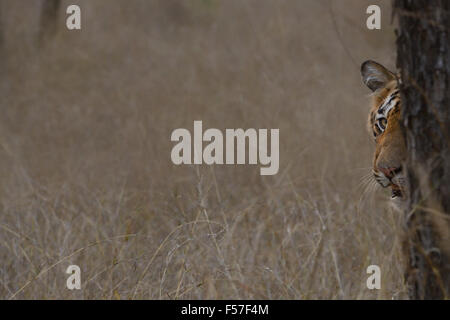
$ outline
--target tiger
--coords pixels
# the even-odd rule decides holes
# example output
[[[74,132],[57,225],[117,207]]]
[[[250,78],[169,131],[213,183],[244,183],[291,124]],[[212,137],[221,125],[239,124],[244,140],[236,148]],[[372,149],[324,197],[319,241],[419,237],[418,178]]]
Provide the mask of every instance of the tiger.
[[[406,145],[401,124],[401,99],[399,87],[400,81],[398,76],[380,64],[372,60],[368,60],[361,64],[361,72],[363,83],[372,91],[371,98],[371,105],[367,125],[369,132],[373,137],[376,146],[373,158],[373,164],[372,173],[375,179],[382,188],[391,188],[391,198],[401,205],[405,202],[407,185],[403,168],[406,157]]]

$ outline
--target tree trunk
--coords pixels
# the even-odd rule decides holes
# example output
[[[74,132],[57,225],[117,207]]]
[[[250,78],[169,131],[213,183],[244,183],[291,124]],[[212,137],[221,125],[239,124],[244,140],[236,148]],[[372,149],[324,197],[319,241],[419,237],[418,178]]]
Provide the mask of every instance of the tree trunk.
[[[4,74],[5,70],[6,62],[5,64],[6,59],[5,54],[5,28],[3,16],[3,4],[0,0],[0,75],[0,79],[4,78],[1,76]],[[0,85],[1,87],[1,82]]]
[[[45,40],[45,38],[52,35],[56,31],[57,21],[58,12],[61,4],[61,0],[43,0],[41,12],[40,23],[39,37],[41,42]]]
[[[4,32],[3,17],[3,13],[2,2],[0,2],[0,54],[2,59],[4,57],[1,54],[4,47]]]
[[[394,14],[398,20],[397,41],[397,66],[401,72],[402,120],[408,152],[405,170],[408,181],[408,207],[405,213],[406,229],[404,243],[407,264],[406,277],[410,298],[415,299],[449,299],[450,287],[450,152],[449,145],[450,123],[450,0],[393,0]]]

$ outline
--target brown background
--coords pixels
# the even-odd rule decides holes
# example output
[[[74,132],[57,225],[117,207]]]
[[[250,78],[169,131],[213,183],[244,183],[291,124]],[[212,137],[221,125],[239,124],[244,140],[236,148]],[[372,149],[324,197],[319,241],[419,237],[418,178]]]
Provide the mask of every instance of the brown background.
[[[0,81],[0,297],[67,299],[118,298],[165,299],[169,298],[366,299],[404,297],[397,233],[399,215],[387,206],[388,196],[365,177],[370,171],[373,142],[366,129],[369,90],[360,82],[359,65],[366,59],[376,60],[394,69],[395,41],[389,1],[246,0],[64,1],[58,18],[56,33],[42,42],[37,37],[40,2],[3,0],[1,6],[4,35]],[[170,159],[170,132],[181,127],[193,130],[193,120],[203,120],[203,128],[280,128],[280,172],[274,177],[260,177],[259,166],[174,166]],[[82,6],[82,31],[68,31],[65,27],[65,9],[70,2]],[[65,270],[72,263],[82,267],[82,291],[67,291]],[[369,31],[366,27],[366,7],[378,3],[382,9],[382,30]],[[382,290],[366,289],[366,268],[373,263],[382,267]]]

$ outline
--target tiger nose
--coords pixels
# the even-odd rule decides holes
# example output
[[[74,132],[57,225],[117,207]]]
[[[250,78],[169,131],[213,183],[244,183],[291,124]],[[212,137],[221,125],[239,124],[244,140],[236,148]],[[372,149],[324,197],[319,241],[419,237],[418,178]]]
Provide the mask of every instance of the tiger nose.
[[[388,179],[392,179],[395,175],[397,173],[402,169],[400,168],[396,168],[392,167],[388,168],[378,167],[378,170],[382,172]]]

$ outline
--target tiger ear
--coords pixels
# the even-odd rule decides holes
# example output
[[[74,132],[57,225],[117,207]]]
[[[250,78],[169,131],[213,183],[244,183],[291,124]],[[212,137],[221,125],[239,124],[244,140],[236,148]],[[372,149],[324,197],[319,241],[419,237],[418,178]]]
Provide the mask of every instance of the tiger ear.
[[[361,66],[361,73],[363,81],[373,92],[387,85],[387,83],[395,79],[396,77],[395,75],[379,63],[369,60],[364,62]]]

